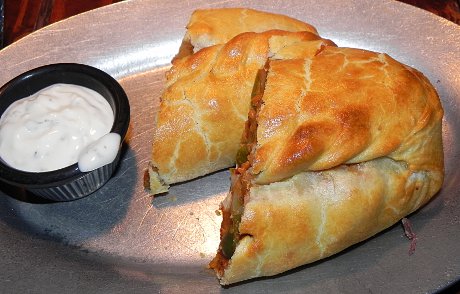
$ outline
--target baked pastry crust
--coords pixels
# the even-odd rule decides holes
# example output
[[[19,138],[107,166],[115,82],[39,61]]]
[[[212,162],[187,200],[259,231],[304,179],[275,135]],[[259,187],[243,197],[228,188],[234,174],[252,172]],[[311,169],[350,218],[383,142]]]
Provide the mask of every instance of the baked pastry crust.
[[[314,56],[322,47],[335,45],[330,41],[322,39],[315,34],[308,32],[292,32],[274,30],[261,33],[242,33],[226,43],[205,48],[193,54],[173,61],[173,66],[167,74],[166,89],[162,95],[159,112],[156,117],[156,126],[153,139],[152,154],[149,170],[150,180],[150,191],[154,194],[166,192],[170,184],[189,180],[233,165],[249,110],[251,93],[258,70],[263,68],[268,58],[305,58]]]
[[[179,51],[178,57],[189,55],[204,48],[219,44],[224,44],[234,37],[245,32],[254,32],[259,33],[270,30],[281,30],[293,32],[304,31],[318,35],[316,28],[309,24],[287,16],[245,8],[217,8],[213,9],[198,9],[193,12],[187,25],[187,30],[182,42],[181,48]]]
[[[252,173],[256,175],[255,183],[264,184],[278,181],[292,176],[302,171],[326,170],[341,164],[351,164],[367,161],[385,156],[397,161],[404,161],[410,163],[412,169],[431,169],[440,164],[442,151],[439,127],[443,113],[438,96],[428,80],[419,72],[398,62],[387,55],[358,49],[330,47],[322,51],[312,59],[284,61],[272,61],[268,75],[269,82],[265,88],[264,103],[258,115],[257,147],[253,156]],[[432,134],[437,132],[438,136],[434,139]],[[294,82],[286,83],[287,79]],[[424,148],[414,148],[419,145]]]
[[[257,113],[257,140],[248,158],[250,165],[239,177],[249,182],[244,194],[243,210],[238,228],[239,240],[231,257],[225,257],[221,246],[210,266],[215,269],[221,284],[225,285],[252,278],[273,275],[332,255],[377,233],[394,224],[426,203],[441,187],[444,175],[442,139],[442,123],[443,111],[437,93],[427,79],[419,72],[396,61],[387,55],[358,49],[327,47],[311,59],[275,60],[270,62],[262,103]],[[235,197],[242,197],[235,192],[239,179],[233,181],[231,191],[222,205],[224,219],[220,237],[228,233]]]

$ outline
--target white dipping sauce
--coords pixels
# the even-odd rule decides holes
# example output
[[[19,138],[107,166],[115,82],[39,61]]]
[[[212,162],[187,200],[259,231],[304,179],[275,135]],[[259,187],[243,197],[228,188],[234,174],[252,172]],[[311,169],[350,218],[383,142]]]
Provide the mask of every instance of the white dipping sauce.
[[[97,92],[85,87],[68,84],[54,84],[28,97],[19,100],[10,105],[0,119],[0,157],[9,165],[20,170],[32,172],[39,172],[56,170],[76,163],[82,150],[87,146],[110,132],[114,119],[113,112],[108,102]],[[110,147],[116,149],[115,154],[118,150],[119,145]]]
[[[78,165],[81,172],[87,172],[108,164],[113,162],[117,155],[118,151],[121,141],[121,136],[116,133],[110,133],[103,136],[99,139],[86,146],[86,148],[82,150],[78,159]]]

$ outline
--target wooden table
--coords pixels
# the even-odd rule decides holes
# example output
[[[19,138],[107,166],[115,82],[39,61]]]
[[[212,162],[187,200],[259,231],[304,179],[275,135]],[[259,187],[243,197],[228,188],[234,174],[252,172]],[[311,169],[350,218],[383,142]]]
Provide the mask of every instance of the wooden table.
[[[4,36],[3,45],[6,46],[30,33],[47,25],[74,15],[93,9],[118,2],[123,0],[4,0]]]
[[[42,27],[57,21],[74,15],[83,12],[103,6],[122,1],[124,0],[5,0],[4,7],[5,21],[3,46],[5,46]],[[399,0],[401,1],[422,8],[459,24],[460,24],[460,0]]]

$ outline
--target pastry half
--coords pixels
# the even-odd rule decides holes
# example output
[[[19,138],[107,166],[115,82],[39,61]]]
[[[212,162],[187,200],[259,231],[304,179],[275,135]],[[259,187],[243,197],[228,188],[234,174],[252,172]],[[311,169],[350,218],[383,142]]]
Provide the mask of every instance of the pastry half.
[[[220,245],[216,256],[210,265],[216,272],[221,284],[225,285],[261,276],[271,276],[332,255],[385,229],[425,204],[441,187],[444,174],[441,124],[443,112],[437,93],[427,79],[419,72],[396,61],[387,55],[358,49],[327,47],[311,58],[284,60],[270,60],[264,73],[259,74],[261,82],[256,85],[236,168],[231,171],[231,190],[221,206],[223,213]]]
[[[195,53],[203,48],[226,43],[235,36],[245,32],[256,32],[258,33],[270,30],[281,30],[293,32],[303,31],[312,33],[318,35],[316,28],[309,24],[293,18],[283,15],[245,8],[214,8],[212,9],[198,9],[193,12],[187,25],[187,30],[185,34],[178,54],[175,58],[180,58]]]
[[[314,56],[325,46],[335,46],[331,41],[323,39],[311,32],[291,32],[275,30],[259,33],[242,33],[226,43],[204,48],[193,54],[173,61],[173,65],[167,74],[167,82],[156,118],[153,140],[151,160],[149,166],[149,187],[152,194],[166,192],[170,184],[189,180],[234,165],[251,102],[251,94],[258,70],[263,68],[268,58],[277,59],[306,58]]]

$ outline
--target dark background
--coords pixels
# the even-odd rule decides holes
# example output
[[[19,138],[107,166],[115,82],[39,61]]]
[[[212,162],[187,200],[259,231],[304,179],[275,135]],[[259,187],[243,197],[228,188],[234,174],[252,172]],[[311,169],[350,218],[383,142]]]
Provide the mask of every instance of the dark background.
[[[79,13],[121,1],[123,0],[4,0],[4,28],[3,45],[6,46],[26,35],[44,26]],[[401,1],[421,8],[441,16],[460,25],[460,0],[399,0]]]

